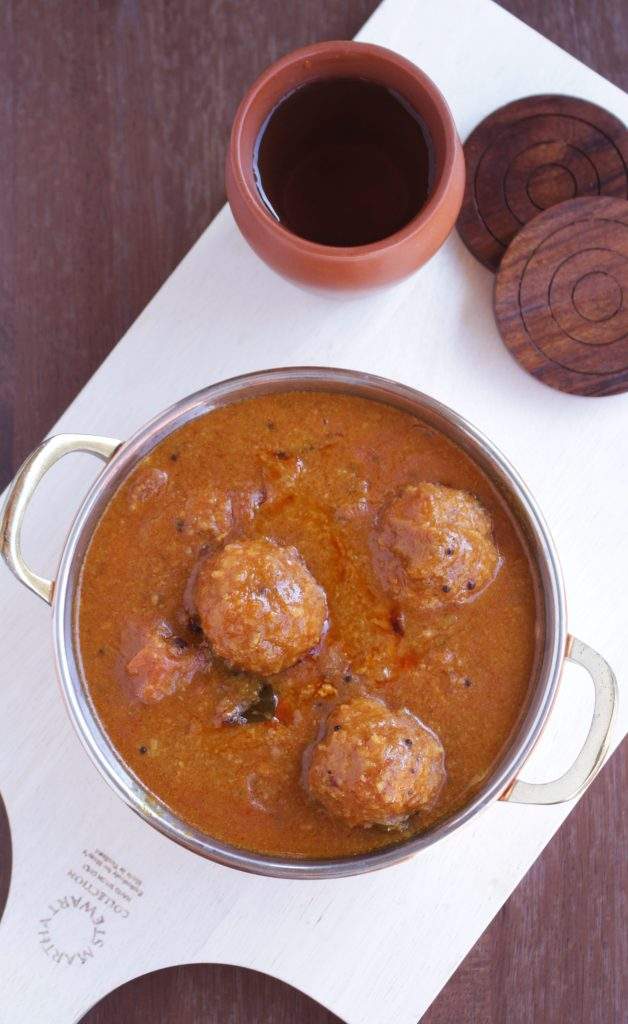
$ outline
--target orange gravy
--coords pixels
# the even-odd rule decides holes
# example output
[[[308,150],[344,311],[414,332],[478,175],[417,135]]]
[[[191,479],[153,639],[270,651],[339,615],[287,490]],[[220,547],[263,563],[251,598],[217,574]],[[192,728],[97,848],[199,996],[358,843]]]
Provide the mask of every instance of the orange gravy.
[[[289,392],[252,399],[212,411],[184,425],[155,447],[120,486],[97,525],[82,568],[76,623],[83,674],[96,711],[115,748],[141,782],[187,822],[222,841],[260,852],[299,857],[333,857],[373,850],[430,827],[466,804],[486,781],[516,727],[528,695],[535,659],[536,588],[530,557],[515,519],[485,474],[459,447],[412,415],[364,398],[318,392]],[[216,708],[234,684],[233,673],[217,659],[177,692],[150,706],[133,697],[126,666],[137,650],[140,632],[160,620],[191,640],[184,605],[186,587],[199,557],[218,542],[185,518],[205,495],[226,494],[251,506],[238,535],[266,537],[297,548],[328,596],[329,628],[320,648],[271,680],[279,701],[274,719],[245,725],[216,724]],[[439,735],[445,750],[447,781],[435,807],[414,817],[404,832],[351,828],[332,818],[307,795],[302,782],[302,760],[334,704],[359,689],[379,696],[393,709],[407,707]],[[490,586],[463,605],[424,613],[407,606],[401,632],[391,599],[382,588],[371,554],[382,504],[407,483],[438,482],[476,494],[491,516],[502,565]],[[135,501],[142,475],[157,469],[159,492]]]

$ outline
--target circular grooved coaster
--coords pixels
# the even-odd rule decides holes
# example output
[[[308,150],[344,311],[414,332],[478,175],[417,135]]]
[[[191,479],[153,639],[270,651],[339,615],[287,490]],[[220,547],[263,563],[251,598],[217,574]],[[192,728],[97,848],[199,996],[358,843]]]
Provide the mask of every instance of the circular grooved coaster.
[[[509,243],[525,224],[549,207],[576,197],[600,195],[628,199],[628,132],[621,121],[604,109],[585,100],[559,95],[540,95],[517,100],[496,110],[476,127],[464,145],[467,176],[464,199],[457,226],[465,245],[477,259],[490,269],[496,270]]]
[[[504,256],[495,282],[495,316],[503,341],[521,366],[541,381],[560,390],[587,396],[610,395],[628,390],[628,201],[604,197],[583,197],[559,204],[541,214],[518,234]]]

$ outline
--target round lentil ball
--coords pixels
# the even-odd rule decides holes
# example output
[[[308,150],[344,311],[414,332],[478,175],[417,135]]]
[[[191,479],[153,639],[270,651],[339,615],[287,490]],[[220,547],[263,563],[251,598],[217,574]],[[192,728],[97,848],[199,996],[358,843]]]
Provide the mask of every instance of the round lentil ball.
[[[313,749],[306,779],[310,794],[321,803],[330,814],[351,826],[372,827],[399,827],[412,814],[432,803],[445,781],[444,750],[437,736],[407,709],[393,712],[379,699],[360,696],[337,706],[328,719],[325,734]]]
[[[262,538],[229,543],[201,565],[194,586],[194,601],[202,628],[215,653],[236,668],[264,675],[274,674],[290,666],[317,644],[325,627],[327,616],[326,596],[295,548],[282,546],[270,540]]]
[[[410,590],[425,608],[465,602],[476,595],[495,577],[500,565],[500,557],[493,538],[491,516],[473,494],[439,484],[421,483],[408,486],[387,505],[381,518],[380,546],[393,555],[393,566],[389,568],[389,581],[395,591]]]

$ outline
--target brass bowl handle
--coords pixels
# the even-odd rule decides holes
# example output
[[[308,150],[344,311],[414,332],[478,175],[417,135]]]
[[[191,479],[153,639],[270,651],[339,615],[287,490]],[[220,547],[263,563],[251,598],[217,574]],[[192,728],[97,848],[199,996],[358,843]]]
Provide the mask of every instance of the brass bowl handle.
[[[18,579],[47,603],[51,603],[54,587],[54,582],[38,575],[30,569],[22,557],[21,548],[21,530],[25,514],[31,499],[39,483],[47,471],[63,456],[76,452],[85,452],[93,454],[105,461],[111,457],[121,442],[115,439],[90,435],[60,434],[44,440],[25,461],[16,475],[10,488],[0,521],[1,553],[7,565]]]
[[[595,698],[592,722],[586,739],[575,761],[563,775],[554,781],[537,784],[516,780],[500,798],[514,803],[537,804],[554,804],[567,801],[579,795],[595,777],[603,764],[608,745],[618,699],[618,690],[616,678],[608,663],[593,649],[578,639],[569,636],[567,645],[566,658],[586,668],[594,686]]]

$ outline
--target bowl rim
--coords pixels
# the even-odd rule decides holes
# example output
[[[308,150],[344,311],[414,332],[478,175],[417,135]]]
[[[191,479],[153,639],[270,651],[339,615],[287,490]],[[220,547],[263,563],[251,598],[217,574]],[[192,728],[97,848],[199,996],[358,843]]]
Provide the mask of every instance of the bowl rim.
[[[239,105],[232,125],[227,153],[227,164],[231,174],[231,185],[235,188],[249,215],[254,218],[266,234],[276,236],[288,251],[342,263],[393,251],[418,236],[439,213],[447,199],[456,167],[456,158],[460,143],[452,113],[443,94],[433,80],[414,63],[391,49],[374,44],[348,40],[329,40],[299,48],[281,57],[262,72],[249,88]],[[358,53],[366,54],[375,64],[391,66],[401,70],[423,89],[436,109],[445,134],[444,158],[438,172],[433,190],[420,210],[399,230],[377,241],[357,246],[332,246],[311,241],[294,233],[272,218],[244,171],[246,160],[243,150],[243,134],[246,121],[258,96],[269,83],[288,72],[296,65],[326,55],[340,57]],[[269,109],[260,123],[260,127],[271,113]],[[311,80],[313,76],[304,76],[302,85]],[[227,174],[228,193],[230,182]]]
[[[363,873],[392,865],[434,844],[465,824],[508,789],[538,739],[552,707],[560,679],[567,638],[564,585],[554,543],[538,505],[514,467],[485,435],[448,406],[409,386],[362,371],[310,366],[277,368],[248,373],[209,385],[171,405],[138,429],[127,441],[123,442],[89,488],[74,518],[62,553],[53,598],[53,639],[57,677],[71,721],[92,762],[114,791],[144,820],[176,843],[219,864],[262,875],[287,878],[330,878]],[[92,704],[79,667],[75,641],[75,599],[82,562],[94,528],[109,500],[133,466],[163,439],[186,422],[214,408],[257,395],[298,390],[350,393],[385,402],[429,421],[431,417],[452,430],[448,435],[474,457],[494,470],[493,484],[501,483],[517,501],[536,547],[537,564],[543,592],[545,615],[543,657],[525,721],[519,724],[511,746],[484,786],[467,805],[430,830],[370,853],[328,859],[287,857],[256,853],[209,837],[177,816],[131,772],[109,739]]]

